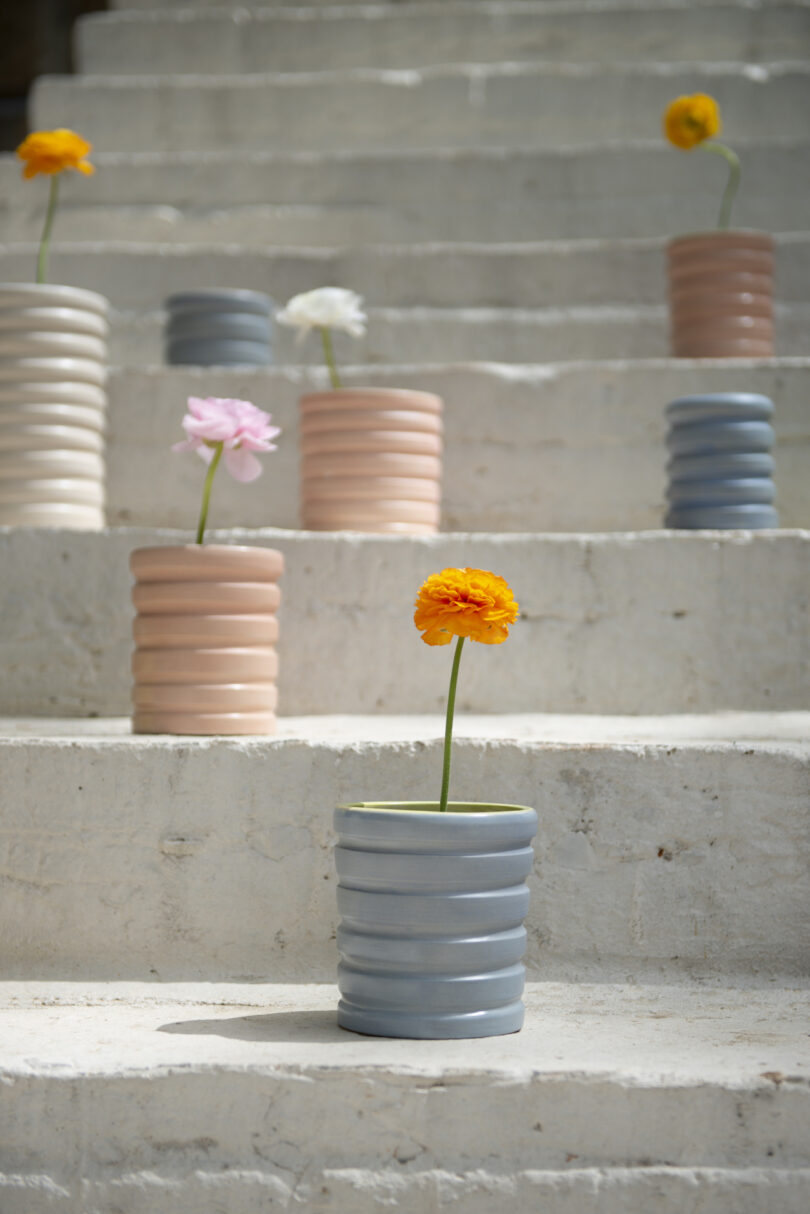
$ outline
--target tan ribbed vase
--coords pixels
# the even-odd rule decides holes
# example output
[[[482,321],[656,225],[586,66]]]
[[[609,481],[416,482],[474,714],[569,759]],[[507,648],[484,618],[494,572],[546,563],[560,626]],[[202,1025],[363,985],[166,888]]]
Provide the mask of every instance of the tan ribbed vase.
[[[4,282],[0,287],[0,525],[98,530],[104,527],[105,475],[103,434],[106,416],[107,338],[107,299],[92,291],[61,285]]]
[[[676,238],[668,246],[668,263],[671,352],[676,357],[704,358],[745,357],[771,357],[774,352],[773,316],[773,240],[768,234],[743,231],[718,231]]]
[[[275,550],[242,546],[196,545],[135,549],[129,564],[135,579],[132,598],[135,605],[133,671],[133,733],[227,735],[265,735],[275,732],[278,621],[275,614],[281,598],[277,582],[283,571],[283,556]]]
[[[345,389],[309,394],[300,399],[301,507],[303,527],[308,530],[347,530],[378,533],[429,534],[438,531],[441,505],[442,439],[442,400],[436,395],[409,389]]]

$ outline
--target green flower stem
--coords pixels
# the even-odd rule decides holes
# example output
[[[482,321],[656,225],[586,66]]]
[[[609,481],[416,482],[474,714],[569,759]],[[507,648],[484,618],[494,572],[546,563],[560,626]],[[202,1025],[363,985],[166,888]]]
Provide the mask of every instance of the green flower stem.
[[[325,361],[328,369],[331,385],[333,389],[341,389],[341,385],[336,366],[330,329],[325,326],[321,326],[320,329],[322,340]]]
[[[718,228],[725,231],[729,226],[732,207],[740,181],[741,173],[741,167],[739,158],[734,151],[725,145],[711,140],[701,145],[705,150],[719,155],[726,160],[729,166],[729,174],[727,183],[721,203],[718,220]]]
[[[444,748],[442,782],[439,811],[446,812],[448,799],[450,771],[452,735],[457,682],[461,655],[465,637],[458,636],[453,663],[448,694]]]
[[[204,484],[202,504],[199,520],[196,539],[197,544],[202,545],[206,525],[213,479],[224,449],[224,443],[220,442],[215,445],[214,455],[210,463]]]
[[[36,282],[40,284],[44,283],[46,272],[51,233],[58,197],[58,187],[59,179],[57,175],[53,174],[50,181],[50,187],[49,198],[43,232],[40,243],[37,265]]]

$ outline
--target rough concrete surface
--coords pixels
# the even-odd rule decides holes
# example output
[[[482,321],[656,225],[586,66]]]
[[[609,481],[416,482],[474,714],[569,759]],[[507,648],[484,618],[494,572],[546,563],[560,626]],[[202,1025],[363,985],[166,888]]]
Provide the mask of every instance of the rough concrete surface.
[[[440,779],[442,717],[413,718],[358,717],[281,719],[278,739],[233,740],[130,736],[128,722],[28,721],[6,723],[0,745],[3,827],[0,843],[1,972],[14,977],[322,980],[334,974],[336,922],[332,809],[348,800],[437,798]],[[457,716],[451,797],[532,805],[540,815],[529,917],[528,969],[536,976],[613,978],[744,973],[749,977],[808,971],[810,730],[808,714],[732,714],[695,717],[632,718]]]
[[[425,646],[412,626],[412,604],[427,575],[450,565],[494,570],[511,584],[522,611],[506,645],[471,647],[459,689],[458,710],[482,712],[536,711],[629,713],[806,708],[810,532],[662,532],[583,534],[441,534],[434,537],[395,537],[265,530],[208,534],[213,540],[275,547],[286,555],[282,588],[279,692],[282,715],[358,712],[408,713],[442,711],[450,666],[444,652]],[[0,655],[5,675],[0,691],[0,712],[7,715],[123,715],[129,712],[131,632],[129,552],[137,546],[190,542],[193,518],[188,532],[117,530],[96,533],[0,529]]]
[[[245,149],[284,150],[340,147],[344,149],[499,145],[526,142],[542,146],[649,137],[651,115],[659,116],[668,99],[679,92],[712,92],[724,113],[734,113],[736,130],[754,137],[777,129],[789,136],[807,135],[803,119],[810,97],[810,67],[801,61],[749,65],[738,63],[648,63],[643,61],[609,64],[552,62],[441,65],[385,71],[370,67],[331,71],[245,75],[40,77],[31,94],[31,119],[35,128],[48,128],[60,122],[85,133],[99,150]]]
[[[130,1214],[250,1214],[274,1208],[361,1214],[392,1207],[410,1214],[448,1210],[471,1214],[540,1207],[555,1214],[693,1214],[708,1209],[719,1214],[802,1214],[809,1192],[807,993],[797,989],[537,985],[529,988],[527,1024],[519,1035],[476,1042],[415,1042],[360,1038],[336,1028],[334,987],[51,986],[33,983],[3,989],[0,1134],[4,1147],[0,1197],[8,1214],[87,1214],[114,1209]]]
[[[675,360],[619,361],[513,367],[493,364],[345,369],[346,382],[358,385],[416,388],[437,393],[444,399],[443,507],[442,528],[447,531],[607,531],[660,527],[664,515],[666,402],[699,391],[745,390],[762,393],[775,400],[776,480],[781,525],[787,527],[810,526],[810,419],[807,408],[808,360],[697,362]],[[218,526],[299,526],[298,396],[325,383],[324,372],[297,368],[153,368],[113,372],[108,386],[110,402],[107,443],[108,521],[113,525],[184,527],[198,510],[203,465],[196,457],[172,454],[188,395],[234,395],[270,411],[282,431],[278,454],[268,458],[263,477],[247,487],[225,477],[217,483],[214,510]]]

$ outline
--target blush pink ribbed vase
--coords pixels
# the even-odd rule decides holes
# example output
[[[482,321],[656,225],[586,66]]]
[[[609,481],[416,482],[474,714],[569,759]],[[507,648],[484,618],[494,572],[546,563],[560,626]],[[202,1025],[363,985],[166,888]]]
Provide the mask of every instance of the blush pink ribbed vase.
[[[275,614],[281,599],[277,581],[283,571],[283,555],[275,550],[242,546],[196,545],[135,549],[129,564],[135,579],[132,598],[135,605],[133,671],[133,733],[228,735],[265,735],[275,732],[278,621]]]
[[[773,313],[773,241],[769,234],[747,231],[717,231],[680,237],[671,241],[667,249],[672,353],[675,357],[705,358],[748,357],[772,357],[774,352]]]
[[[347,530],[378,533],[429,534],[438,531],[441,505],[442,400],[430,393],[402,389],[352,388],[309,394],[301,398],[301,510],[303,527],[308,530]]]

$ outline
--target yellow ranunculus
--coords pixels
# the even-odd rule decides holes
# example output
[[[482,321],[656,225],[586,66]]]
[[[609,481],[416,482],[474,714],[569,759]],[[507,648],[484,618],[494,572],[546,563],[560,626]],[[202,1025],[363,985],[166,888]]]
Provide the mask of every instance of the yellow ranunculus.
[[[70,168],[87,175],[94,173],[94,166],[84,159],[92,149],[92,145],[76,133],[66,128],[49,131],[39,131],[31,133],[17,149],[17,156],[26,163],[22,175],[27,179],[43,174],[52,176]]]
[[[509,626],[517,619],[518,607],[511,589],[504,579],[488,571],[470,568],[449,568],[428,577],[419,591],[415,606],[414,623],[423,634],[421,639],[430,645],[447,645],[454,636],[489,644],[499,644],[508,638]]]
[[[688,150],[719,133],[721,129],[721,121],[718,105],[710,95],[698,93],[693,95],[679,97],[672,101],[665,112],[663,122],[664,132],[668,140],[677,147],[683,150]]]

